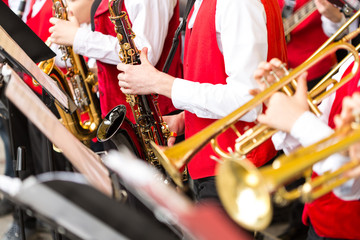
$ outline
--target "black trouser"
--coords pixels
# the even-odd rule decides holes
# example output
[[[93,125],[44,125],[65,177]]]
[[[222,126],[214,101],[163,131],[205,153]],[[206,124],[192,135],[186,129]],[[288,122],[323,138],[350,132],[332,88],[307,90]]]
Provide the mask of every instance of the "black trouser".
[[[321,237],[318,235],[317,234],[314,229],[312,225],[310,223],[308,234],[307,240],[346,240],[344,239],[337,239],[333,238]]]
[[[198,201],[209,199],[215,200],[219,202],[220,202],[220,200],[217,191],[215,182],[215,178],[213,175],[212,177],[208,177],[199,179],[193,180],[194,185],[194,189],[195,199]]]
[[[310,91],[325,75],[324,75],[322,76],[321,76],[317,78],[312,79],[307,81],[307,85],[308,91]]]

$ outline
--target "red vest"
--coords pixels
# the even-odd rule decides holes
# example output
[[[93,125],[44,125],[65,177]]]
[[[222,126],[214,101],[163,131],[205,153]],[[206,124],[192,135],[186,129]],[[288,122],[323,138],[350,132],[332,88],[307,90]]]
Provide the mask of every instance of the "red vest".
[[[122,93],[118,84],[117,76],[119,72],[116,67],[116,65],[112,65],[97,61],[98,69],[98,78],[101,110],[104,117],[111,109],[120,104],[125,104],[128,110],[126,116],[134,123],[134,118],[130,109],[131,109],[129,105],[126,101],[126,96]],[[108,4],[108,0],[103,0],[100,4],[95,14],[95,30],[108,35],[116,36],[114,29],[114,24],[109,19]],[[174,34],[179,22],[179,7],[177,3],[172,19],[169,24],[168,34],[166,38],[162,54],[156,66],[157,69],[161,70],[166,60],[166,58],[170,50]],[[180,56],[180,48],[178,48],[168,73],[173,76],[178,77],[182,77],[182,72]],[[163,115],[167,114],[175,110],[170,99],[164,96],[159,96],[158,103],[159,101],[160,110]],[[126,11],[125,5],[122,10]]]
[[[31,9],[28,16],[26,23],[41,39],[45,42],[50,35],[49,30],[49,29],[52,25],[49,21],[49,20],[53,15],[52,10],[52,6],[53,4],[51,0],[46,0],[40,11],[32,18],[31,16],[32,12],[33,4],[34,6],[35,1],[32,1]]]
[[[192,30],[187,29],[185,40],[184,65],[184,78],[196,82],[203,83],[205,82],[213,84],[226,84],[226,78],[224,58],[217,45],[215,21],[216,4],[218,0],[207,0],[202,3]],[[262,0],[267,15],[268,43],[269,43],[268,52],[268,60],[275,57],[279,58],[286,63],[286,46],[283,33],[282,25],[278,3],[274,0],[267,1]],[[216,162],[209,158],[210,155],[216,155],[208,143],[188,164],[189,173],[193,179],[197,179],[210,176],[214,176]],[[269,140],[248,154],[248,158],[257,166],[261,166],[273,157],[276,152],[271,141]],[[212,119],[199,118],[195,115],[185,110],[185,135],[187,139],[215,121]],[[218,140],[220,145],[224,150],[229,147],[233,148],[237,137],[233,131],[229,130],[219,135]],[[241,132],[245,127],[253,127],[254,123],[239,122],[236,125]]]
[[[331,192],[317,199],[312,202],[305,205],[303,216],[303,222],[307,225],[309,219],[315,231],[319,236],[331,238],[350,239],[360,239],[360,233],[358,229],[360,222],[360,201],[344,201],[335,196],[332,192]],[[341,112],[342,101],[345,96],[351,96],[356,91],[360,90],[357,86],[360,76],[358,73],[355,77],[336,92],[336,96],[333,104],[329,118],[329,125],[334,129],[333,116]],[[351,70],[352,64],[345,72],[343,76],[344,76]],[[317,177],[317,175],[314,171],[312,178]]]
[[[9,5],[8,2],[8,0],[1,0],[8,6]]]
[[[294,68],[301,64],[317,50],[328,38],[323,31],[322,26],[321,17],[320,13],[316,10],[292,31],[290,40],[287,45],[288,57],[288,64],[289,68]],[[311,80],[326,74],[336,62],[335,54],[331,55],[318,63],[313,67],[308,70],[308,80]],[[295,12],[310,0],[296,0],[296,4],[294,9],[294,13]],[[279,4],[282,10],[284,4],[284,0],[278,0]]]
[[[27,18],[26,24],[45,42],[50,35],[49,30],[49,29],[52,25],[49,21],[49,19],[53,16],[52,9],[53,4],[51,0],[46,0],[46,1],[39,12],[33,17],[31,17],[32,13],[32,9],[35,2],[35,0],[32,0],[29,14]],[[32,81],[31,77],[25,74],[23,79],[25,83],[29,86],[36,92],[41,95],[42,93],[42,89],[40,85],[39,86],[35,86]]]

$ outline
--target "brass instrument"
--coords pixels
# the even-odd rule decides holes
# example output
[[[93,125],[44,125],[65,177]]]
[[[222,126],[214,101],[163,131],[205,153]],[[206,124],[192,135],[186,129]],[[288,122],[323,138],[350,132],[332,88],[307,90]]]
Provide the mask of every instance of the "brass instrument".
[[[130,106],[135,119],[135,123],[133,127],[136,133],[137,139],[141,146],[143,158],[152,165],[160,167],[159,162],[150,145],[151,141],[155,142],[160,145],[166,145],[170,132],[166,124],[163,120],[160,111],[157,100],[157,96],[153,95],[126,95],[126,100]],[[114,23],[120,47],[119,57],[122,63],[135,65],[140,63],[140,55],[139,51],[136,47],[134,41],[135,35],[132,29],[126,11],[120,11],[124,0],[110,0],[109,5],[110,19]],[[126,107],[119,105],[109,112],[99,127],[97,136],[100,142],[113,138],[122,124],[125,118]]]
[[[352,71],[344,77],[338,82],[330,78],[337,71],[345,60],[340,63],[319,82],[308,94],[308,102],[311,108],[316,114],[320,114],[317,105],[325,98],[342,86],[354,76],[359,69],[359,58],[358,53],[352,45],[346,42],[359,34],[360,29],[349,34],[339,41],[322,48],[317,55],[313,56],[292,71],[239,108],[225,117],[216,121],[186,140],[171,147],[160,147],[153,143],[154,152],[158,157],[161,163],[177,185],[181,187],[181,177],[180,170],[190,161],[190,159],[210,141],[215,152],[224,158],[233,158],[233,154],[243,157],[253,149],[262,143],[274,134],[277,130],[270,128],[265,125],[258,125],[246,131],[243,135],[235,128],[234,124],[243,116],[252,109],[261,104],[275,92],[281,90],[287,94],[292,95],[296,86],[296,78],[319,61],[341,48],[348,50],[350,53],[347,57],[354,56],[355,62]],[[239,137],[235,145],[235,153],[229,153],[219,148],[215,138],[229,128],[232,128]],[[350,24],[349,21],[353,21],[360,15],[360,11],[345,24]],[[334,85],[329,89],[325,91],[330,84]],[[333,35],[340,35],[339,31]]]
[[[216,183],[220,198],[228,214],[238,223],[247,229],[256,230],[260,230],[266,228],[271,222],[272,216],[271,193],[275,193],[275,202],[282,203],[300,198],[305,202],[309,202],[322,196],[348,181],[349,177],[344,177],[342,174],[360,164],[359,160],[351,160],[336,171],[327,173],[312,180],[308,180],[305,184],[294,190],[287,192],[282,186],[292,180],[300,176],[314,164],[335,153],[345,150],[353,144],[360,141],[360,123],[354,123],[338,130],[330,136],[308,147],[301,148],[288,156],[282,156],[275,160],[272,166],[263,167],[258,169],[249,161],[245,159],[241,159],[235,156],[231,159],[226,159],[223,164],[219,164],[217,170]]]
[[[61,120],[65,127],[81,141],[86,141],[90,140],[96,136],[96,132],[101,120],[100,107],[95,88],[97,84],[97,79],[94,74],[90,72],[83,57],[74,53],[72,47],[60,46],[63,55],[62,59],[65,63],[67,71],[65,75],[55,64],[55,58],[40,62],[39,67],[44,72],[54,79],[58,84],[74,101],[78,109],[72,114],[65,113],[60,107],[56,105],[58,111],[61,117]],[[64,0],[53,0],[53,4],[54,16],[61,19],[66,20],[68,19],[66,7]]]

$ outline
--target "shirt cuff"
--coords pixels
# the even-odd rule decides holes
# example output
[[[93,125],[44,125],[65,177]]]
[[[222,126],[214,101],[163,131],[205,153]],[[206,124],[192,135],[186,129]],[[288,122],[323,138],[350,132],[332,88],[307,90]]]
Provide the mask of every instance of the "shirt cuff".
[[[175,108],[180,109],[189,110],[187,109],[192,107],[189,101],[185,101],[188,99],[191,99],[194,95],[196,91],[193,90],[197,89],[194,87],[196,83],[192,82],[182,79],[176,78],[173,83],[171,95],[172,101]]]
[[[208,83],[202,83],[194,82],[182,79],[176,78],[172,86],[172,90],[171,94],[173,103],[174,106],[178,109],[186,110],[197,115],[198,118],[218,119],[222,118],[226,116],[235,110],[234,106],[228,103],[224,103],[225,99],[228,102],[237,99],[227,99],[223,96],[221,94],[225,95],[230,93],[224,87],[223,91],[215,91],[213,86]],[[250,110],[243,116],[239,120],[247,122],[254,122],[257,118],[258,114],[262,111],[262,105],[260,104],[255,108]]]
[[[324,16],[321,16],[322,24],[324,33],[329,37],[335,33],[346,21],[346,19],[344,15],[341,20],[341,21],[336,23],[331,21],[331,20]],[[343,36],[349,31],[347,29],[344,33],[339,35],[340,36],[336,38],[339,39]]]
[[[360,200],[360,178],[356,178],[358,179],[352,179],[348,181],[340,186],[334,189],[333,192],[337,197],[345,201],[356,201]]]
[[[276,150],[283,150],[283,152],[287,155],[288,155],[294,150],[300,146],[300,144],[298,140],[296,139],[291,135],[285,132],[279,131],[280,132],[276,132],[272,137],[272,141]]]
[[[76,54],[85,55],[86,47],[83,43],[87,42],[86,41],[86,36],[88,32],[88,29],[82,28],[78,28],[78,29],[75,35],[73,45],[73,50]]]
[[[300,116],[294,124],[291,130],[290,134],[300,142],[302,146],[308,146],[319,141],[333,133],[333,131],[329,126],[324,123],[312,113],[308,111],[306,111]]]

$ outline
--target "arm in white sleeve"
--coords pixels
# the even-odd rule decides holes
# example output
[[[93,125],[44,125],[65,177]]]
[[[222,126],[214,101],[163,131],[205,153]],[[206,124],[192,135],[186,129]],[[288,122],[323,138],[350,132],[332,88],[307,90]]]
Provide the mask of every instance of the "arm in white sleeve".
[[[9,8],[15,13],[16,13],[18,9],[20,4],[20,0],[10,0],[8,3]]]
[[[275,133],[272,137],[272,140],[275,147],[275,149],[279,150],[282,149],[286,155],[287,154],[288,154],[298,147],[302,144],[295,138],[289,134],[288,134],[284,132],[277,132],[279,133]],[[321,121],[327,124],[332,106],[333,103],[336,95],[333,93],[322,101],[318,108],[322,114],[319,118]],[[332,78],[337,81],[339,81],[349,66],[353,61],[352,57],[344,63],[340,68],[337,74],[335,74]],[[301,125],[299,129],[300,132],[301,130]],[[306,129],[306,126],[302,127]]]
[[[304,113],[295,124],[291,131],[291,133],[295,138],[299,140],[303,146],[308,146],[317,142],[333,133],[333,130],[309,112]],[[349,157],[343,155],[339,153],[335,153],[323,160],[318,162],[313,165],[313,171],[319,175],[323,175],[327,172],[333,172],[341,167],[349,161]],[[353,179],[348,181],[344,184],[334,189],[333,191],[335,195],[344,200],[360,200],[360,179]]]
[[[337,23],[332,22],[331,20],[326,17],[322,15],[321,17],[322,23],[322,27],[325,34],[326,35],[329,37],[331,37],[346,21],[346,19],[344,15],[342,17],[341,21]],[[348,33],[348,30],[345,30],[343,34],[339,35],[340,36],[336,39],[340,39],[343,36]]]
[[[225,65],[225,70],[228,77],[225,84],[200,84],[180,79],[176,79],[172,88],[172,97],[174,106],[180,109],[184,109],[196,114],[198,117],[218,119],[224,117],[250,100],[252,97],[249,93],[250,89],[258,88],[256,81],[253,78],[253,74],[259,63],[267,60],[267,38],[266,17],[264,8],[260,1],[242,1],[224,0],[217,3],[216,16],[216,29],[219,49],[223,53]],[[252,110],[240,120],[251,122],[254,121],[261,110],[261,105],[257,108]]]
[[[128,12],[129,18],[132,22],[133,27],[132,28],[136,36],[134,41],[138,49],[145,47],[149,48],[148,57],[150,62],[155,66],[161,55],[163,46],[168,30],[168,24],[173,14],[174,8],[176,4],[176,0],[154,0],[150,1],[140,0],[132,0],[130,1],[125,1],[125,5]],[[105,63],[116,65],[120,62],[118,54],[120,50],[120,47],[117,38],[112,36],[103,34],[99,32],[93,32],[86,29],[79,28],[74,39],[74,51],[79,54],[96,59]]]
[[[73,49],[75,53],[95,59],[105,63],[116,65],[121,62],[118,55],[120,48],[117,38],[112,36],[103,34],[99,32],[93,32],[89,29],[85,28],[79,28],[75,36],[73,45]]]
[[[335,195],[343,200],[348,201],[356,200],[360,200],[360,178],[355,178],[357,179],[352,179],[348,181],[339,187],[335,188],[333,191],[333,192]]]
[[[275,148],[277,150],[283,150],[286,155],[287,153],[287,155],[297,148],[301,146],[301,143],[293,136],[292,135],[285,132],[279,131],[272,136],[272,140]],[[322,114],[319,118],[322,122],[327,124],[331,109],[335,96],[335,94],[331,94],[331,95],[322,101],[318,108]],[[299,129],[304,128],[306,128],[306,126],[301,126],[298,122],[298,125]],[[334,80],[338,77],[334,76]]]
[[[333,130],[325,123],[318,118],[312,113],[308,111],[302,114],[296,121],[291,129],[290,133],[293,137],[299,141],[302,146],[306,147],[317,142],[333,133]]]
[[[314,171],[319,175],[323,175],[327,173],[325,172],[331,172],[335,171],[340,168],[345,164],[349,162],[350,158],[339,153],[337,153],[330,156],[324,160],[317,163],[313,165],[313,171]],[[360,198],[360,178],[355,178],[357,179],[352,179],[346,182],[340,186],[336,188],[333,189],[333,193],[338,197],[342,199],[347,201],[354,200],[359,200]]]

